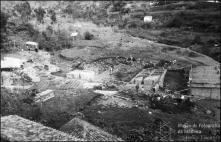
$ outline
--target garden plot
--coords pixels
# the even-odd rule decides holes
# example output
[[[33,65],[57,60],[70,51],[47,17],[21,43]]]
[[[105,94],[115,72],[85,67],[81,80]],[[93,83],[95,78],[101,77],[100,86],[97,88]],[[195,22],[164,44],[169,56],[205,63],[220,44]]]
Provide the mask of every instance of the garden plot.
[[[64,90],[75,89],[83,87],[82,86],[82,82],[80,80],[72,79],[70,80],[66,80],[63,84],[62,83],[59,87],[60,90]]]
[[[103,96],[102,97],[98,99],[98,105],[109,106],[121,107],[125,107],[130,108],[134,106],[134,104],[130,99],[122,97],[117,95],[118,93],[118,91],[114,91],[98,90],[93,91],[96,93],[103,94]]]

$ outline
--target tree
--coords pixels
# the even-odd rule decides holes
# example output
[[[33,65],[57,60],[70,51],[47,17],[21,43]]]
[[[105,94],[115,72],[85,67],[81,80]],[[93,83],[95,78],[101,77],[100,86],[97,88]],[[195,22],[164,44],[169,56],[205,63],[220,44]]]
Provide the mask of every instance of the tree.
[[[44,23],[44,20],[43,19],[46,12],[45,11],[42,7],[40,7],[34,10],[34,11],[36,15],[37,19],[38,22],[43,23]]]
[[[56,12],[55,14],[54,10],[49,10],[49,14],[52,16],[50,16],[51,22],[51,24],[56,23],[57,19],[56,16]]]
[[[6,47],[4,45],[5,41],[6,43],[7,38],[6,27],[9,16],[5,13],[1,12],[0,13],[1,18],[0,16],[1,20],[0,21],[1,28],[1,32],[0,37],[1,35],[0,39],[0,43],[1,49],[4,49],[5,51]]]
[[[1,20],[0,19],[1,30],[1,34],[3,29],[3,31],[6,31],[6,27],[7,21],[9,17],[6,13],[1,12],[0,14],[1,18],[0,16]]]
[[[120,11],[120,12],[124,11],[124,7],[126,4],[126,2],[122,1],[112,1],[113,8],[112,11]]]
[[[19,4],[15,5],[14,9],[21,15],[21,18],[23,23],[27,22],[28,19],[29,21],[31,13],[32,12],[31,9],[29,2],[26,1],[26,2]]]

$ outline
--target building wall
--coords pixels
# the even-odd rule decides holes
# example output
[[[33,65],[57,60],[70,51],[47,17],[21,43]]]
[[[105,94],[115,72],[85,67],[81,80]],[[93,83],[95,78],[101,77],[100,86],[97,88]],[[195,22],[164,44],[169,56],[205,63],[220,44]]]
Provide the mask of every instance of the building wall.
[[[91,71],[87,71],[83,70],[84,71],[80,70],[74,70],[74,71],[67,73],[67,78],[72,79],[82,79],[90,81],[95,79],[95,72]]]
[[[213,99],[220,100],[220,88],[191,88],[191,94],[195,96],[205,97]]]

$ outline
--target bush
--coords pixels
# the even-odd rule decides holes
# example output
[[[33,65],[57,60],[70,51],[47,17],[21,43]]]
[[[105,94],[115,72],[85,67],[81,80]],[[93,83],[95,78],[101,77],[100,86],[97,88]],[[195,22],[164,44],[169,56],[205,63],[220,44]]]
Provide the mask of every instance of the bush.
[[[37,32],[32,25],[28,23],[29,24],[24,24],[20,25],[17,27],[16,27],[14,31],[15,31],[15,33],[21,32],[25,31],[28,32],[29,36],[33,37],[37,35],[38,34],[38,30]]]
[[[34,11],[36,15],[37,19],[38,22],[43,23],[44,23],[44,19],[43,19],[45,14],[46,14],[45,10],[41,7],[38,8],[34,10]]]
[[[20,13],[21,17],[23,23],[28,22],[26,21],[30,19],[31,11],[32,13],[31,8],[29,2],[26,1],[26,2],[19,4],[15,5],[14,8],[16,11]]]
[[[124,12],[125,11],[124,8],[125,4],[126,6],[126,2],[122,1],[113,1],[112,3],[113,9],[112,7],[112,11],[119,11]]]
[[[189,52],[188,55],[190,57],[199,57],[199,55],[194,52]]]
[[[90,33],[88,31],[84,33],[85,40],[90,40],[94,39],[94,35]]]
[[[151,24],[149,23],[145,23],[140,26],[144,29],[150,29],[151,28]]]
[[[198,35],[196,35],[193,40],[192,43],[195,44],[201,44],[202,42],[201,41],[201,37]]]
[[[180,17],[182,17],[181,14],[177,14],[172,18],[165,24],[163,25],[166,27],[182,27],[180,26],[184,25],[184,20]]]
[[[54,51],[66,48],[71,48],[72,46],[72,42],[70,42],[70,41],[67,34],[64,32],[59,32],[61,33],[54,32],[51,26],[48,26],[46,31],[42,32],[42,34],[39,34],[37,40],[37,41],[39,44],[39,49],[45,49],[47,51]]]
[[[1,19],[0,23],[1,27],[0,26],[2,32],[2,30],[5,31],[6,31],[6,25],[9,18],[9,17],[6,13],[2,12],[0,13],[1,15],[0,14]]]
[[[5,90],[1,90],[1,115],[18,115],[24,117],[28,119],[31,119],[38,120],[38,119],[40,115],[40,108],[36,105],[33,103],[33,99],[35,99],[31,95],[29,91],[28,92],[18,93],[20,94],[14,93],[9,93],[7,90],[3,89]]]

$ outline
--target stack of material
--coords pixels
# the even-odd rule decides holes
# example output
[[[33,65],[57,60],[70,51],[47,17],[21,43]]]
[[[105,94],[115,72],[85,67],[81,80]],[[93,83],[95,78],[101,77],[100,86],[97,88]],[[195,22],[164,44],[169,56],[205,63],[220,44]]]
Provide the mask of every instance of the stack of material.
[[[35,102],[43,102],[54,97],[54,91],[52,90],[47,90],[43,92],[37,94],[35,98]]]
[[[72,71],[68,73],[67,74],[67,78],[72,79],[81,79],[85,80],[92,81],[95,79],[95,72],[94,71],[84,70],[75,70],[73,71]]]
[[[27,119],[25,119],[16,115],[11,115],[7,116],[1,117],[1,139],[4,141],[84,141],[84,139],[80,139],[73,136],[71,136],[65,133],[54,129],[49,127],[43,126],[42,124],[31,121]]]
[[[104,131],[97,127],[96,127],[89,123],[85,121],[78,118],[75,118],[73,119],[61,127],[60,130],[74,136],[78,138],[85,139],[88,141],[123,141],[123,140],[112,135]]]

